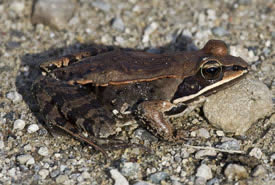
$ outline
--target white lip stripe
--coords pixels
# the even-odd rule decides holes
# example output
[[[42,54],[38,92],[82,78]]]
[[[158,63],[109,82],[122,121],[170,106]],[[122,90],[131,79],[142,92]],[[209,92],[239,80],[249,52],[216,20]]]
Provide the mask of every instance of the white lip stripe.
[[[212,89],[221,85],[228,82],[233,80],[241,76],[248,71],[246,71],[246,70],[244,71],[239,75],[233,78],[229,78],[229,79],[222,80],[218,82],[204,88],[200,91],[195,94],[194,94],[180,98],[174,100],[173,103],[175,104],[187,101],[196,97],[197,97],[211,89]]]

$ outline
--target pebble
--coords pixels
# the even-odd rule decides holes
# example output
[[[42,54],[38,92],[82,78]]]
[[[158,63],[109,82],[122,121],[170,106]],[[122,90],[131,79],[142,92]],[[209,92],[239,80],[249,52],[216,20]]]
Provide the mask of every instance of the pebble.
[[[263,165],[259,165],[253,170],[252,175],[253,176],[255,177],[260,176],[266,174],[266,170]]]
[[[31,151],[32,150],[32,146],[29,144],[28,144],[24,146],[24,150],[27,151]]]
[[[224,172],[224,174],[229,181],[245,179],[248,177],[248,173],[246,169],[242,166],[237,164],[229,164],[226,168]]]
[[[114,179],[115,182],[114,185],[129,185],[129,183],[125,177],[116,169],[111,169],[110,172],[112,179]]]
[[[151,176],[150,174],[149,180],[154,183],[159,184],[161,181],[166,179],[167,177],[168,179],[169,174],[165,172],[159,172],[152,174]]]
[[[16,13],[20,15],[20,13],[21,15],[23,11],[25,7],[25,6],[24,2],[18,2],[14,1],[10,6],[11,10],[15,11]]]
[[[7,93],[6,97],[12,101],[14,103],[16,103],[22,101],[22,95],[15,91],[13,91],[8,93]]]
[[[125,28],[123,20],[119,17],[116,17],[112,22],[112,27],[120,31],[123,31]]]
[[[153,142],[153,141],[157,141],[158,139],[149,132],[146,130],[142,128],[138,128],[136,131],[135,129],[134,136],[142,140],[147,140]]]
[[[32,165],[36,163],[35,162],[34,158],[30,158],[26,163],[27,167],[28,165]]]
[[[56,183],[59,184],[60,184],[64,183],[65,185],[65,181],[66,183],[69,179],[67,175],[59,175],[56,179]]]
[[[44,24],[57,29],[65,29],[69,21],[72,17],[76,8],[77,3],[73,0],[37,0],[35,2],[31,19],[33,24]]]
[[[47,147],[40,147],[38,151],[38,154],[42,156],[48,156],[49,155],[49,151]]]
[[[223,131],[217,130],[216,132],[217,136],[224,137],[222,136],[226,136],[225,135]]]
[[[233,86],[226,89],[218,92],[214,95],[209,97],[208,98],[203,107],[203,110],[206,117],[212,125],[223,130],[224,132],[228,132],[233,133],[237,135],[243,135],[251,126],[255,122],[259,119],[264,117],[270,113],[272,109],[272,94],[268,87],[264,84],[258,80],[256,80],[251,77],[247,77],[237,83]]]
[[[17,161],[21,164],[25,164],[30,160],[34,158],[29,154],[25,154],[17,156]]]
[[[108,12],[110,10],[111,6],[109,3],[99,0],[98,0],[91,2],[92,6],[93,6],[103,11]]]
[[[26,124],[24,120],[20,119],[16,119],[18,120],[15,120],[13,127],[14,130],[23,130]]]
[[[210,137],[210,135],[207,129],[203,128],[201,128],[197,130],[197,136],[204,138],[206,138],[206,139]]]
[[[3,139],[4,139],[3,136],[3,135],[0,131],[0,150],[3,150],[5,146]]]
[[[219,145],[216,145],[216,147],[221,149],[228,150],[240,150],[240,142],[238,140],[234,139],[231,140],[227,141],[226,141]]]
[[[212,33],[216,36],[220,37],[224,36],[228,34],[228,31],[226,30],[222,27],[215,27],[212,29]]]
[[[36,124],[31,124],[30,126],[29,124],[28,130],[27,128],[28,133],[33,133],[39,130],[39,126]]]
[[[139,178],[137,177],[141,176],[140,171],[140,165],[137,163],[130,162],[126,162],[122,164],[121,168],[121,172],[124,176],[128,177]]]
[[[154,185],[152,183],[144,181],[139,181],[133,184],[134,185]]]
[[[49,171],[46,169],[42,169],[39,171],[39,175],[40,175],[42,179],[44,179],[49,175]]]
[[[205,164],[201,164],[201,166],[197,169],[196,176],[197,177],[201,177],[205,179],[206,180],[208,180],[212,178],[213,177],[212,172],[210,167]]]
[[[258,159],[261,159],[263,154],[260,148],[255,147],[255,148],[252,149],[249,153],[249,155],[254,157]]]
[[[195,155],[195,158],[198,159],[200,159],[206,156],[216,156],[217,154],[218,153],[214,150],[202,150],[198,151]]]
[[[15,167],[8,170],[9,177],[10,176],[14,178],[16,175],[16,168]]]
[[[53,172],[52,170],[50,174],[51,178],[53,178],[57,177],[60,173],[60,171],[58,170],[53,170]]]
[[[153,21],[150,25],[145,28],[143,37],[142,42],[145,43],[149,42],[150,38],[150,36],[158,27],[158,23],[154,22]]]

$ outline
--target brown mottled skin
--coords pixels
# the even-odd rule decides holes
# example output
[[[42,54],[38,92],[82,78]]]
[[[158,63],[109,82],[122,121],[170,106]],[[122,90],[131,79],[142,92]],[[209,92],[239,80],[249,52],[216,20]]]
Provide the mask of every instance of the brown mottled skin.
[[[111,51],[105,50],[98,52],[94,50],[73,55],[65,56],[60,59],[41,64],[41,69],[47,72],[47,75],[41,77],[34,83],[33,90],[39,105],[46,124],[53,129],[57,127],[81,140],[93,145],[97,149],[103,152],[105,151],[99,146],[99,138],[107,138],[115,134],[115,122],[116,118],[112,112],[114,109],[121,110],[121,107],[127,103],[129,112],[130,110],[135,118],[140,119],[146,126],[154,134],[168,140],[173,140],[178,137],[167,119],[169,116],[164,113],[176,109],[184,103],[182,101],[178,107],[173,101],[179,98],[195,94],[205,88],[225,79],[238,78],[244,74],[247,69],[247,63],[240,58],[229,55],[225,43],[217,40],[210,40],[203,49],[192,52],[182,52],[166,54],[153,54],[144,52],[140,52],[116,50]],[[88,137],[84,137],[83,132],[88,133]]]

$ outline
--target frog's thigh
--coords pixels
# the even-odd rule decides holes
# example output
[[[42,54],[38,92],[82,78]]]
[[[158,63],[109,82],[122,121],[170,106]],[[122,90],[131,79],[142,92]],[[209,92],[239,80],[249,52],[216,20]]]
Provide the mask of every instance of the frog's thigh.
[[[139,104],[137,108],[137,116],[145,122],[147,127],[154,132],[156,132],[158,136],[160,136],[168,140],[173,137],[173,129],[169,121],[165,119],[165,117],[164,112],[171,109],[174,105],[167,101],[154,100],[152,101],[145,101]]]

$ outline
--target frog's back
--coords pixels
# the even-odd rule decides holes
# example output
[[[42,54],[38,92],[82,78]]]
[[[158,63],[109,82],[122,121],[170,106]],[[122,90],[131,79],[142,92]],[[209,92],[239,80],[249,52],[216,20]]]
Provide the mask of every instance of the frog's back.
[[[120,51],[113,51],[102,54],[84,59],[65,68],[60,68],[53,71],[56,77],[67,81],[71,83],[76,83],[83,84],[92,83],[98,86],[117,85],[133,83],[135,82],[150,81],[163,78],[182,78],[182,69],[184,68],[183,64],[178,62],[173,55],[167,55],[147,53],[142,52]]]

